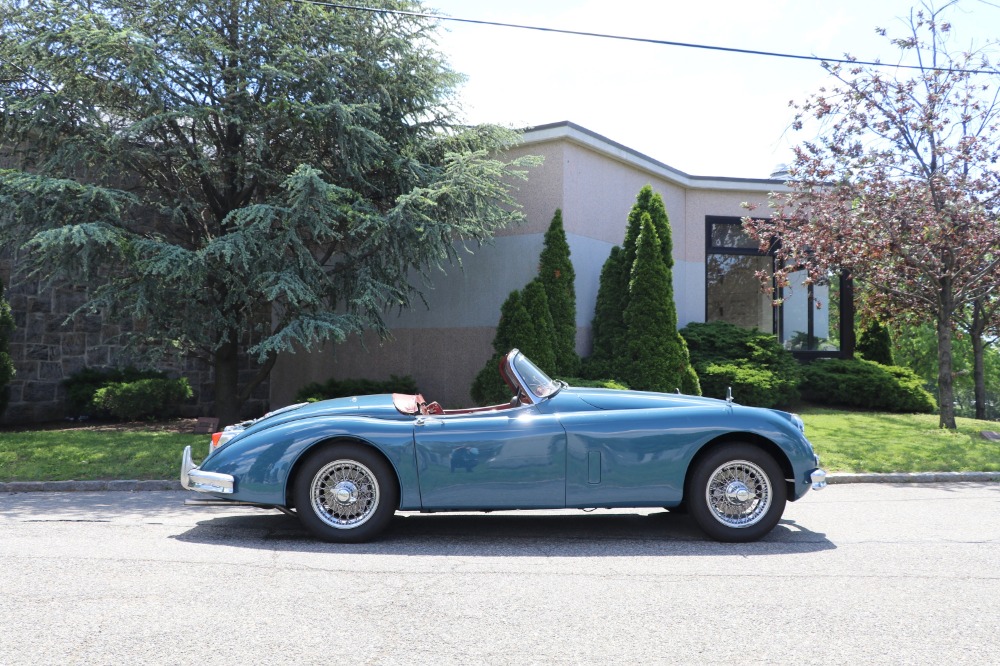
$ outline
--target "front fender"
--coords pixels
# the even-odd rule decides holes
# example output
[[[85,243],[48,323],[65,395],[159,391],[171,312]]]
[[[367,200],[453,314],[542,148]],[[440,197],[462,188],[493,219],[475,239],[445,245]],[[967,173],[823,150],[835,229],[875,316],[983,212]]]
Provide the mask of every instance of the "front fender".
[[[333,439],[352,439],[376,449],[384,455],[394,470],[400,482],[400,507],[420,507],[416,472],[412,422],[390,421],[361,417],[337,416],[292,421],[245,436],[218,451],[203,462],[199,470],[231,475],[235,480],[233,493],[224,496],[228,499],[285,507],[288,488],[298,461],[317,445]]]

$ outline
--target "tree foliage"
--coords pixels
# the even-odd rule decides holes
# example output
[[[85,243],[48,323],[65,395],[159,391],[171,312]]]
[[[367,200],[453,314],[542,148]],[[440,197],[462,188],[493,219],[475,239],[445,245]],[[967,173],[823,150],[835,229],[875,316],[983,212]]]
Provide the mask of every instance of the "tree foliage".
[[[495,156],[517,137],[499,127],[462,125],[452,96],[459,79],[435,47],[436,22],[410,13],[384,14],[278,0],[181,0],[60,2],[56,0],[2,0],[5,12],[0,29],[0,138],[19,167],[0,175],[0,229],[4,242],[28,243],[23,259],[46,277],[89,284],[89,308],[115,320],[133,320],[147,349],[174,349],[206,359],[215,369],[217,414],[224,423],[237,419],[240,403],[268,373],[278,353],[370,328],[385,334],[384,310],[408,305],[421,286],[410,278],[457,259],[463,243],[476,245],[521,216],[508,188],[532,159],[506,163]],[[262,364],[256,378],[239,378],[238,357],[248,351]],[[373,6],[414,11],[421,5],[407,0],[378,0]]]
[[[767,220],[744,219],[745,226],[767,248],[779,236],[777,282],[785,287],[792,272],[804,270],[812,282],[846,268],[869,294],[864,303],[874,317],[906,317],[936,325],[940,426],[955,429],[952,366],[952,332],[958,312],[998,289],[1000,269],[1000,111],[997,103],[995,80],[971,70],[995,70],[986,53],[949,53],[946,40],[950,27],[942,18],[944,10],[923,9],[912,14],[909,34],[892,40],[905,60],[919,62],[921,67],[913,76],[863,65],[826,65],[836,83],[799,104],[794,128],[802,129],[815,120],[821,125],[817,138],[797,146],[787,194],[772,196],[773,216]]]
[[[554,327],[553,345],[555,356],[554,373],[562,377],[575,376],[579,369],[579,358],[576,352],[576,312],[575,273],[571,259],[571,253],[564,229],[561,210],[557,209],[544,238],[539,264],[539,278],[545,290]]]

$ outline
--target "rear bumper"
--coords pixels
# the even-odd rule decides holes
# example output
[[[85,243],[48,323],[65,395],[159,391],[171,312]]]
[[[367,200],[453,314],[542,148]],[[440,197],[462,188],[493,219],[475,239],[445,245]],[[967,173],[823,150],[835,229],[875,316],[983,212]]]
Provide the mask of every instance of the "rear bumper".
[[[233,494],[235,483],[233,475],[202,471],[194,465],[191,452],[191,447],[187,445],[182,455],[182,462],[180,474],[180,482],[185,489],[201,492],[223,494]]]

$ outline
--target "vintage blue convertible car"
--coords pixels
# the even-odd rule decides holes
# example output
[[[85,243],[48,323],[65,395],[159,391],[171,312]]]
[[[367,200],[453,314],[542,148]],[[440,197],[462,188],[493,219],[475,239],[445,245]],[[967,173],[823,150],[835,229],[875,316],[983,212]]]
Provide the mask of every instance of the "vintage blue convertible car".
[[[371,539],[386,527],[397,509],[422,512],[573,508],[658,507],[687,510],[704,532],[721,541],[752,541],[768,533],[778,522],[787,503],[827,484],[800,419],[793,414],[693,396],[571,387],[548,377],[515,348],[501,361],[500,372],[513,394],[511,402],[484,408],[446,410],[418,395],[369,395],[291,406],[216,434],[207,458],[195,467],[189,446],[182,457],[182,486],[226,500],[292,511],[313,534],[326,541],[357,542]]]

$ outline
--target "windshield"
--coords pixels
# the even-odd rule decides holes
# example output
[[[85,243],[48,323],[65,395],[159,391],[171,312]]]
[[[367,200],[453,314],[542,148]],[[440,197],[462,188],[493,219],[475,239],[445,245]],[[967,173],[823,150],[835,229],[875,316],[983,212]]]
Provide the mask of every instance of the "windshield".
[[[525,388],[538,398],[545,398],[557,392],[561,385],[550,378],[522,354],[518,353],[514,358],[512,364],[516,373],[522,380]]]

